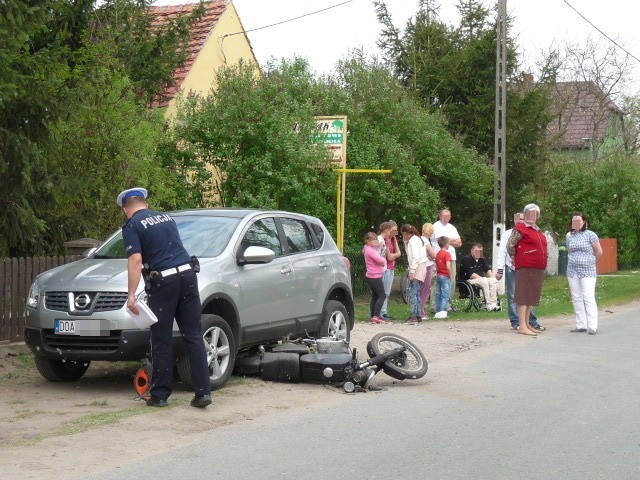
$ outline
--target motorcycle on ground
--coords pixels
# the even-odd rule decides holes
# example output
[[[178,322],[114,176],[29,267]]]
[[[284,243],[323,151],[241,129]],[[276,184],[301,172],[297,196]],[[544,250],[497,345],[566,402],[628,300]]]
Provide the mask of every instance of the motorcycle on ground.
[[[372,380],[377,373],[382,372],[397,380],[418,379],[427,374],[428,362],[421,350],[409,340],[392,333],[377,333],[367,344],[368,361],[360,362],[355,348],[351,348],[347,340],[332,337],[285,339],[274,344],[264,345],[238,353],[233,374],[240,375],[256,375],[267,381],[286,382],[308,381],[335,384],[348,393],[370,390]],[[134,377],[134,387],[139,397],[143,399],[149,398],[149,391],[152,370],[150,361],[145,360]]]
[[[401,336],[391,333],[377,333],[367,344],[366,349],[370,359],[363,362],[358,361],[356,349],[350,347],[348,341],[331,337],[315,339],[305,338],[290,340],[286,339],[276,344],[261,346],[255,351],[240,354],[236,360],[235,373],[241,375],[259,375],[265,380],[283,382],[311,381],[335,384],[343,388],[346,393],[369,389],[374,376],[381,371],[393,378],[399,380],[422,378],[427,373],[428,363],[424,355],[416,345]]]

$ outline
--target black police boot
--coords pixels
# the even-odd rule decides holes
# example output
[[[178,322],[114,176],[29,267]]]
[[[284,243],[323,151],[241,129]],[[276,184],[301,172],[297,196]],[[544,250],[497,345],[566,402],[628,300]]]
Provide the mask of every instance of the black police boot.
[[[167,400],[158,398],[153,396],[146,401],[146,405],[152,407],[164,407],[168,406],[168,404]]]
[[[212,400],[211,395],[195,395],[191,401],[190,404],[192,407],[203,408],[211,404]]]

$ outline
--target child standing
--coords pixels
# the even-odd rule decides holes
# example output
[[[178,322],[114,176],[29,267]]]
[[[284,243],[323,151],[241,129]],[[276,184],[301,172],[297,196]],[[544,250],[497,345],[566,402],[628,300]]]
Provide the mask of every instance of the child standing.
[[[439,288],[437,293],[435,305],[436,313],[433,318],[447,318],[447,312],[448,308],[451,284],[450,278],[451,262],[451,255],[447,250],[449,246],[449,241],[448,237],[442,236],[438,238],[438,244],[441,248],[436,255],[437,281]]]
[[[371,290],[370,313],[370,323],[375,324],[383,324],[387,322],[380,317],[381,308],[386,296],[382,278],[387,265],[387,259],[381,255],[378,237],[374,232],[368,232],[364,238],[365,244],[363,248],[363,252],[366,268],[365,279]]]

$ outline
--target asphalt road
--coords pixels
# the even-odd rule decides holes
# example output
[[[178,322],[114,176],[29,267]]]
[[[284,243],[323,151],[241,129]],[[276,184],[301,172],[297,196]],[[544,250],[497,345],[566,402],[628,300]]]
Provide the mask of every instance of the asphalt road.
[[[222,427],[204,434],[197,444],[179,446],[165,454],[94,476],[90,480],[143,479],[286,479],[303,478],[326,479],[346,478],[433,479],[640,479],[640,386],[639,309],[609,316],[597,336],[569,333],[569,328],[556,328],[534,339],[523,337],[510,344],[472,351],[430,365],[429,382],[403,382],[382,392],[336,395],[336,401],[321,408],[312,405]]]

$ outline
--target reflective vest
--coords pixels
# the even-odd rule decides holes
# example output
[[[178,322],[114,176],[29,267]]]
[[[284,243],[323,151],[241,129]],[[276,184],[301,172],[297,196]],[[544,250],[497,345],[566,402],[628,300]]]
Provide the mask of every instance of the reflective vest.
[[[539,230],[535,228],[526,226],[523,222],[513,228],[519,232],[522,237],[515,247],[515,252],[514,265],[516,269],[523,268],[529,268],[546,269],[547,263],[547,241],[545,235]]]

